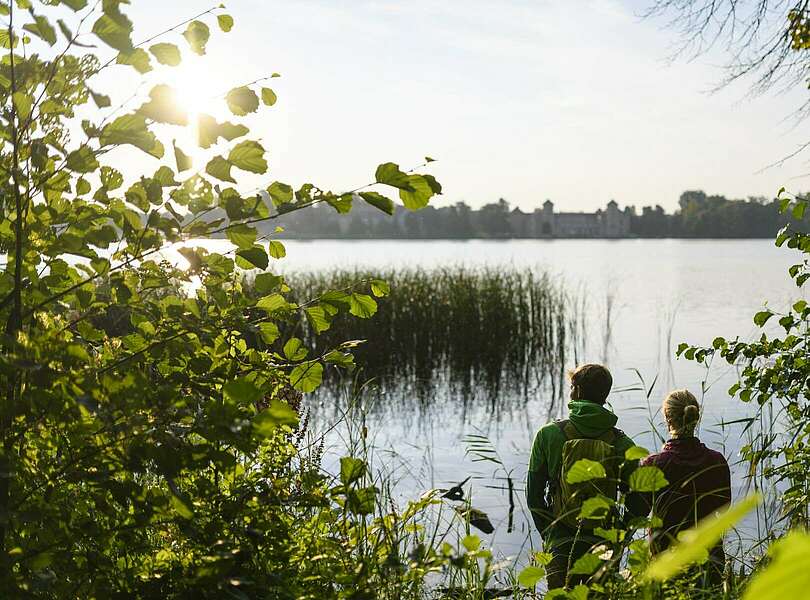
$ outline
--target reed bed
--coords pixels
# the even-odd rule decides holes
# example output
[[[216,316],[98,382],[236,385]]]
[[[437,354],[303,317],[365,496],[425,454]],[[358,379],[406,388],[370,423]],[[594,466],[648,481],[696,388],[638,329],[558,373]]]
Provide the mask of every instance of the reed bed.
[[[548,389],[552,398],[559,397],[564,367],[573,359],[574,337],[581,328],[580,303],[573,300],[560,285],[548,275],[527,270],[455,267],[451,268],[372,271],[342,269],[288,275],[287,279],[300,301],[315,297],[327,289],[343,288],[364,280],[383,279],[390,284],[390,295],[378,299],[378,311],[371,319],[363,319],[341,316],[334,320],[330,329],[316,337],[304,318],[295,324],[295,331],[314,347],[325,348],[348,339],[363,339],[367,342],[358,349],[356,356],[366,378],[374,378],[382,388],[403,391],[422,402],[432,402],[439,396],[489,402],[491,410],[503,409],[507,398],[520,399],[540,389]]]

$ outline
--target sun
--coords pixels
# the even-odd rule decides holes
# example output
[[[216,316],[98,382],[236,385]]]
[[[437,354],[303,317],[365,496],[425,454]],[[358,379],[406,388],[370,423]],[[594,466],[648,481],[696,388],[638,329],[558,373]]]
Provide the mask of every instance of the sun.
[[[188,125],[181,131],[177,131],[177,143],[187,155],[191,156],[193,163],[193,168],[199,168],[201,162],[207,153],[198,146],[198,121],[201,114],[208,114],[215,116],[222,111],[223,103],[223,91],[211,81],[218,81],[222,79],[212,76],[210,69],[205,69],[202,63],[196,64],[190,61],[176,69],[172,74],[172,78],[167,82],[173,90],[175,103],[187,113]]]

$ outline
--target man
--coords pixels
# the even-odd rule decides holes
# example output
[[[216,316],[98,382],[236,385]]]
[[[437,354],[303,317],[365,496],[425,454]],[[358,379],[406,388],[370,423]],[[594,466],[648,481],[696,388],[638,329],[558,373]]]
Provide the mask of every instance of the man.
[[[568,578],[568,572],[578,559],[590,550],[592,546],[606,541],[592,534],[593,526],[606,526],[592,521],[579,521],[579,511],[585,497],[600,494],[615,500],[619,486],[623,489],[631,471],[637,466],[637,461],[624,461],[625,451],[634,445],[633,440],[616,428],[617,417],[604,406],[612,385],[612,375],[603,365],[585,364],[569,372],[570,390],[569,416],[567,420],[549,423],[538,431],[532,447],[527,480],[527,502],[535,524],[544,540],[546,548],[552,555],[552,561],[546,566],[548,589],[556,589],[575,584],[583,579]],[[582,484],[570,484],[563,472],[583,458],[596,461],[605,466],[607,477]]]

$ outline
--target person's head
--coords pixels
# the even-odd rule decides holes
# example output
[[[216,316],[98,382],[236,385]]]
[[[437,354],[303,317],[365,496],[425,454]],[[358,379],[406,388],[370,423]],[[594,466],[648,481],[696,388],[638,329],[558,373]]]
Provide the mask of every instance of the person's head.
[[[606,367],[598,364],[586,364],[578,367],[568,373],[571,388],[570,395],[571,400],[584,400],[602,405],[605,403],[612,386],[612,376]]]
[[[700,407],[694,395],[685,389],[671,391],[663,401],[663,411],[668,428],[671,436],[677,438],[692,437],[700,417]]]

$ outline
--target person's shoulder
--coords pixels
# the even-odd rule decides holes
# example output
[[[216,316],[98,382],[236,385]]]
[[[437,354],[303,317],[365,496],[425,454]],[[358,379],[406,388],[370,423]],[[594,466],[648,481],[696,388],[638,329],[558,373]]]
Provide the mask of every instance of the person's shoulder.
[[[720,452],[716,450],[706,447],[706,453],[712,463],[724,465],[728,464],[726,457]]]
[[[560,421],[551,421],[539,428],[534,439],[536,443],[541,441],[548,442],[555,441],[563,439],[564,435],[562,432],[560,425]]]
[[[541,427],[537,432],[537,436],[544,436],[542,437],[562,435],[561,426],[562,421],[551,421]]]
[[[644,458],[639,462],[640,466],[659,466],[665,462],[665,453],[656,453],[650,454]]]
[[[614,431],[616,436],[614,446],[622,450],[626,450],[636,445],[633,439],[622,430],[614,426]]]

